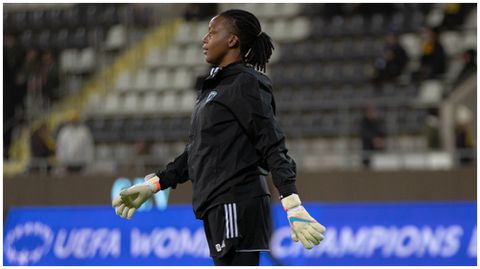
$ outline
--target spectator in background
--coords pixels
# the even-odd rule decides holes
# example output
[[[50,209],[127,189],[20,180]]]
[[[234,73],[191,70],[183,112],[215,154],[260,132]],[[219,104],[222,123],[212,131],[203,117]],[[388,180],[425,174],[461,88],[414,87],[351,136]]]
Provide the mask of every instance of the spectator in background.
[[[376,109],[373,105],[369,105],[367,108],[363,118],[362,118],[360,127],[362,144],[363,153],[362,162],[365,167],[370,167],[370,162],[371,156],[374,151],[383,150],[385,146],[384,137],[385,139],[385,134],[382,121],[379,119],[378,114]]]
[[[425,124],[425,137],[427,138],[428,148],[434,150],[438,150],[441,148],[440,133],[439,135],[440,122],[437,113],[430,112],[426,119]]]
[[[17,85],[25,89],[27,93],[40,92],[41,88],[41,79],[39,75],[41,66],[38,57],[38,51],[35,49],[30,49],[27,53],[23,64],[21,68],[19,73],[16,78],[17,82]]]
[[[17,40],[14,35],[5,35],[3,40],[4,44],[3,49],[3,92],[4,96],[3,109],[3,125],[4,129],[3,133],[4,151],[4,158],[8,158],[11,141],[12,132],[15,125],[17,125],[15,119],[15,112],[18,108],[22,108],[25,95],[25,91],[17,84],[16,77],[21,67],[24,52],[18,44]]]
[[[374,65],[374,73],[371,81],[375,84],[380,84],[384,82],[388,82],[393,80],[402,74],[405,67],[408,62],[408,56],[405,50],[398,41],[398,37],[395,33],[391,33],[386,37],[384,49],[382,53],[381,57],[377,58]]]
[[[472,3],[449,3],[444,5],[444,15],[443,20],[440,26],[442,30],[453,30],[457,29],[463,24],[466,17],[472,9],[476,7],[476,4]]]
[[[456,113],[455,136],[455,144],[457,151],[457,156],[459,160],[460,164],[465,165],[472,163],[475,155],[474,154],[474,131],[473,118],[471,110],[464,105],[460,105],[457,109]]]
[[[91,132],[87,126],[80,122],[77,112],[70,112],[68,116],[68,122],[59,130],[57,145],[57,157],[60,167],[70,173],[76,173],[84,171],[94,160],[94,141]]]
[[[34,172],[46,170],[46,172],[50,172],[52,167],[52,158],[55,154],[55,144],[53,140],[48,133],[48,128],[46,123],[42,123],[32,134],[30,138],[31,159],[30,164],[30,172]]]
[[[57,101],[60,97],[59,88],[59,69],[54,57],[53,53],[49,50],[42,55],[42,68],[40,73],[42,80],[42,95],[49,103]]]
[[[443,47],[439,40],[438,35],[438,29],[431,28],[427,28],[423,35],[423,40],[421,50],[420,69],[413,74],[413,80],[418,82],[427,79],[434,79],[445,73],[446,69],[446,55]]]
[[[355,14],[359,14],[363,15],[367,17],[370,17],[376,14],[391,15],[396,11],[395,5],[391,3],[348,3],[350,4],[346,4],[346,6],[350,6],[352,9],[352,13]]]
[[[467,49],[463,54],[463,65],[462,69],[456,79],[454,83],[454,87],[458,86],[461,83],[472,74],[476,74],[476,50],[474,49]]]
[[[197,21],[209,19],[217,13],[217,4],[215,3],[188,3],[183,16],[186,21]]]

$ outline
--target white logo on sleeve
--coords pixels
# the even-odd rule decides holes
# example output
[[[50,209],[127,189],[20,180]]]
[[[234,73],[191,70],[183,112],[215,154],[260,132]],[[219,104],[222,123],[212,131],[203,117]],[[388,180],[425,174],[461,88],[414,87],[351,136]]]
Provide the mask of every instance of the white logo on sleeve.
[[[217,95],[217,91],[211,91],[207,97],[206,102],[206,103],[210,101]]]

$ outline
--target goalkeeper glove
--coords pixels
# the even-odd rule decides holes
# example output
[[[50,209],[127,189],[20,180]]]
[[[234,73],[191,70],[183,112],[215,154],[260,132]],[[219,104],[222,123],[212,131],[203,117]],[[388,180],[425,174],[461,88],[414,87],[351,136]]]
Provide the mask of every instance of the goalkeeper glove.
[[[122,190],[119,195],[112,202],[112,206],[115,208],[116,214],[123,218],[131,219],[136,210],[146,201],[152,197],[155,193],[159,191],[161,187],[159,181],[161,180],[154,174],[150,174],[145,177],[145,182],[140,184],[135,185],[127,189]]]
[[[318,245],[324,238],[323,234],[326,230],[324,226],[320,224],[314,219],[312,218],[301,204],[300,197],[296,194],[291,194],[281,200],[282,205],[287,214],[287,215],[292,231],[291,239],[296,242],[300,240],[303,246],[307,249],[311,249],[314,245]]]

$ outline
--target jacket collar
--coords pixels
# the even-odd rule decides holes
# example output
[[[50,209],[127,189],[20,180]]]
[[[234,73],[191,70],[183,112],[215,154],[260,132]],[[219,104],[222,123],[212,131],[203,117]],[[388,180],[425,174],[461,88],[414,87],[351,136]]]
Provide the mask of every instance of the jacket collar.
[[[239,73],[246,67],[245,63],[241,60],[230,63],[226,66],[222,68],[218,67],[213,67],[210,71],[210,73],[206,80],[219,79]]]

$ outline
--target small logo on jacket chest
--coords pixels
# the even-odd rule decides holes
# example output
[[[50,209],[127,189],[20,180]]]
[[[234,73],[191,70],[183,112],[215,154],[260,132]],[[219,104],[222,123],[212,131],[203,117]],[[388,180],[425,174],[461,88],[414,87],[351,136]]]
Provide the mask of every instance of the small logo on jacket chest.
[[[217,91],[214,90],[210,92],[207,97],[206,102],[206,103],[210,101],[217,95]]]

